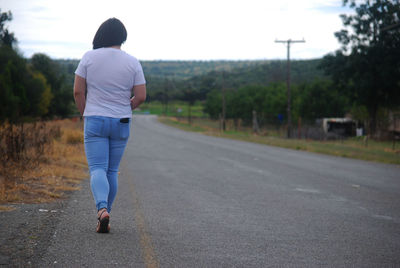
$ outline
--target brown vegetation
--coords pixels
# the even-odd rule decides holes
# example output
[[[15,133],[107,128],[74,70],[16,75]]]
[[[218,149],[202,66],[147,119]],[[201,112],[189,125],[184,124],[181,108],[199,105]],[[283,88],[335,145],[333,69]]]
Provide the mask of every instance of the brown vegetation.
[[[66,192],[72,191],[78,189],[78,183],[83,179],[87,177],[87,166],[83,146],[83,138],[82,123],[77,120],[66,119],[57,121],[34,123],[28,123],[17,125],[3,124],[0,128],[0,204],[24,202],[22,203],[28,203],[47,202],[55,199],[64,197]]]

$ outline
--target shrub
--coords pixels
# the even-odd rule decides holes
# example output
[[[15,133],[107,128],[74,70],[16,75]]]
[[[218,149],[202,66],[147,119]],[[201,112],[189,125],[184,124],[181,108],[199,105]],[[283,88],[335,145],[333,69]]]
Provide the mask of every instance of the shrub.
[[[12,124],[5,122],[0,127],[0,168],[1,166],[0,176],[4,177],[6,180],[19,175],[14,173],[16,172],[10,173],[8,170],[12,168],[17,171],[22,171],[37,166],[40,161],[44,159],[45,152],[52,149],[52,142],[54,138],[60,137],[61,133],[59,126],[48,126],[45,122]]]

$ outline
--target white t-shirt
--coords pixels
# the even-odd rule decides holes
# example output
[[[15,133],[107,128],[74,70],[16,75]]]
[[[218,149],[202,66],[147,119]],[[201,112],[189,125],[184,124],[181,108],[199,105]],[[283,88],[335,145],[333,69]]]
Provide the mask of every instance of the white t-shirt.
[[[146,83],[141,65],[137,59],[122,50],[108,47],[91,50],[85,53],[76,69],[75,74],[86,79],[87,89],[87,95],[86,104],[83,116],[102,116],[116,118],[132,118],[132,113],[130,103],[131,93],[133,86],[145,84]]]

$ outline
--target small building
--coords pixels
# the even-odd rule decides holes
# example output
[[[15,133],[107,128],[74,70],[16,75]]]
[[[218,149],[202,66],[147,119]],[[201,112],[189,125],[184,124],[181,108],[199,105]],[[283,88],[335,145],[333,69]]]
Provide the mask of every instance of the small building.
[[[322,121],[322,127],[325,134],[334,134],[347,137],[356,135],[356,122],[353,120],[349,118],[323,118]]]

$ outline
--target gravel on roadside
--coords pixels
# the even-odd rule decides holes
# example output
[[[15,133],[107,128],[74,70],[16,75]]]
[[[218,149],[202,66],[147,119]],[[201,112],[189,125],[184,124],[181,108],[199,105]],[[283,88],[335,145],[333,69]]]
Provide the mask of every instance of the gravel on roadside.
[[[46,251],[50,243],[60,219],[60,215],[64,212],[64,208],[68,205],[69,197],[51,203],[33,204],[9,204],[15,208],[13,211],[0,211],[0,266],[15,267],[36,267],[41,257]]]

